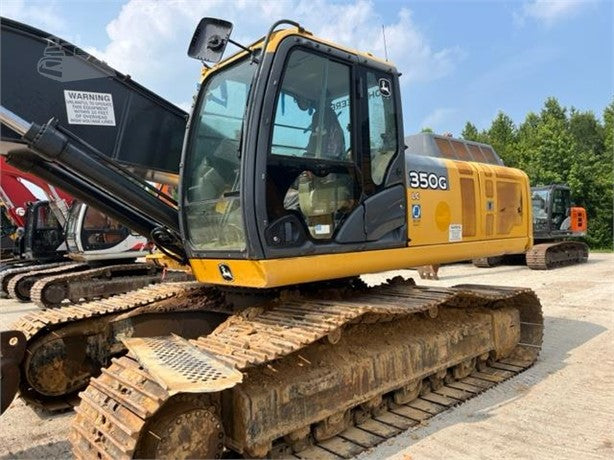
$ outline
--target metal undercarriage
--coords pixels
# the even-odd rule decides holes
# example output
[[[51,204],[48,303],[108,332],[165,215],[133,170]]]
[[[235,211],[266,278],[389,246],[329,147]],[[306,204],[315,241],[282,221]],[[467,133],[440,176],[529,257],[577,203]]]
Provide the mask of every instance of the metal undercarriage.
[[[9,269],[0,273],[0,280],[4,292],[10,297],[23,301],[32,301],[40,308],[54,308],[58,307],[67,300],[73,303],[110,296],[135,290],[150,284],[168,281],[178,282],[192,280],[191,274],[181,270],[167,270],[153,264],[145,263],[128,263],[105,265],[97,267],[93,267],[86,263],[78,263],[65,262],[29,267]]]
[[[526,262],[528,267],[535,270],[546,270],[559,267],[583,263],[588,260],[589,252],[588,245],[580,241],[566,240],[568,241],[558,241],[536,244],[526,253]]]
[[[589,254],[589,248],[587,244],[580,241],[566,240],[561,241],[552,241],[535,244],[532,248],[525,253],[521,263],[525,263],[530,268],[534,270],[547,270],[587,262]],[[481,268],[491,268],[506,263],[518,263],[518,259],[523,254],[515,254],[511,255],[479,258],[471,260],[475,266]]]
[[[156,284],[128,293],[86,303],[30,313],[21,318],[12,326],[14,330],[2,332],[2,376],[1,389],[3,410],[8,406],[18,391],[26,403],[51,411],[69,409],[79,402],[76,393],[85,386],[92,375],[98,375],[101,368],[107,365],[112,357],[125,353],[126,349],[121,340],[126,337],[176,333],[189,337],[194,337],[211,330],[226,317],[217,316],[205,308],[217,295],[203,296],[202,286],[195,282]],[[188,294],[198,291],[199,300],[195,301]]]
[[[120,458],[139,457],[216,458],[228,451],[251,457],[273,456],[311,458],[329,455],[349,457],[525,369],[535,361],[541,347],[543,321],[539,301],[530,289],[466,285],[445,289],[417,287],[411,282],[394,280],[382,286],[336,292],[332,289],[279,298],[231,315],[212,332],[190,341],[176,337],[134,338],[124,340],[130,355],[115,360],[82,394],[70,439],[77,458]],[[224,306],[212,301],[212,310],[219,310]]]
[[[29,314],[19,320],[14,331],[3,333],[2,408],[6,409],[18,387],[25,402],[49,410],[67,409],[78,403],[77,392],[90,383],[81,396],[71,436],[76,457],[120,458],[135,457],[209,458],[227,454],[257,457],[272,456],[309,458],[350,457],[518,373],[533,363],[541,346],[543,321],[539,301],[530,289],[465,285],[448,289],[419,287],[412,282],[396,279],[372,289],[352,280],[276,292],[274,298],[244,296],[244,305],[218,289],[191,283],[158,284],[107,299]]]

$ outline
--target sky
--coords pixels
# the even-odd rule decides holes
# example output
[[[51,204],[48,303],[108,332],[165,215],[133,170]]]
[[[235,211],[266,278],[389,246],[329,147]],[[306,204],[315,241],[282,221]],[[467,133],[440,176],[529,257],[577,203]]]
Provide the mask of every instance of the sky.
[[[263,36],[274,21],[283,18],[296,20],[318,36],[384,57],[382,30],[384,25],[388,56],[400,72],[405,134],[411,134],[427,127],[438,133],[448,132],[459,136],[467,120],[481,129],[487,129],[499,111],[504,111],[519,125],[529,111],[540,112],[546,97],[555,96],[562,105],[584,111],[589,109],[601,118],[604,107],[614,99],[613,51],[614,43],[614,0],[420,1],[358,0],[245,0],[165,1],[133,0],[127,1],[1,0],[1,15],[32,25],[75,44],[182,108],[189,110],[199,77],[201,64],[187,56],[186,51],[196,24],[204,16],[220,17],[234,22],[233,39],[246,44]]]

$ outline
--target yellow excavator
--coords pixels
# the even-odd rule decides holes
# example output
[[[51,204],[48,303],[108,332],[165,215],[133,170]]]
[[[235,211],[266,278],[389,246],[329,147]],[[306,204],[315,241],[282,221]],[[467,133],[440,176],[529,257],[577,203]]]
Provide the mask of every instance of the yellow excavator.
[[[320,39],[291,20],[276,21],[264,38],[246,47],[231,40],[232,23],[205,17],[198,26],[187,53],[206,65],[186,134],[181,169],[180,223],[183,248],[195,277],[204,287],[187,290],[165,300],[160,308],[168,312],[179,302],[218,319],[215,327],[190,340],[177,336],[123,337],[128,354],[114,359],[81,393],[70,437],[76,458],[219,458],[226,455],[251,457],[348,458],[477,394],[531,366],[541,349],[543,322],[540,303],[531,289],[481,285],[429,288],[396,278],[369,288],[358,277],[362,274],[525,251],[532,246],[530,187],[525,172],[473,158],[465,144],[467,161],[412,154],[405,147],[398,71],[390,62]],[[221,60],[228,42],[241,48],[237,54]]]

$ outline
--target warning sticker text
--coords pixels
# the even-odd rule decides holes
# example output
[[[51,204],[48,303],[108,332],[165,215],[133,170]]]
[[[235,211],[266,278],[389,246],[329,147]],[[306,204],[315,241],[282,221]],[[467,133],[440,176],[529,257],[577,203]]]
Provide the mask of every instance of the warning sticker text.
[[[460,224],[450,224],[449,227],[449,241],[452,242],[462,241],[462,225]]]
[[[112,95],[108,93],[103,93],[80,91],[64,90],[64,95],[68,121],[69,124],[86,125],[115,126],[115,120]]]

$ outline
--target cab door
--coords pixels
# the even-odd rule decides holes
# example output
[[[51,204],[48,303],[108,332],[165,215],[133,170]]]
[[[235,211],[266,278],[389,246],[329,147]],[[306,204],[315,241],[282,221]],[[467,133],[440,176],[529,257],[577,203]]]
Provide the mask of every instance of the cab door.
[[[29,205],[27,212],[27,222],[24,236],[25,246],[24,251],[29,258],[38,259],[44,259],[57,257],[60,252],[65,252],[64,231],[58,220],[52,211],[48,201],[39,201]]]
[[[276,96],[270,107],[272,121],[264,151],[259,150],[258,157],[265,157],[265,199],[255,203],[266,216],[259,228],[265,258],[288,257],[307,254],[321,254],[404,246],[406,242],[406,195],[403,183],[402,135],[399,131],[396,82],[392,75],[378,70],[368,70],[347,59],[347,54],[331,49],[327,52],[303,46],[294,46],[284,53],[278,51],[269,81],[276,82],[267,89]]]

